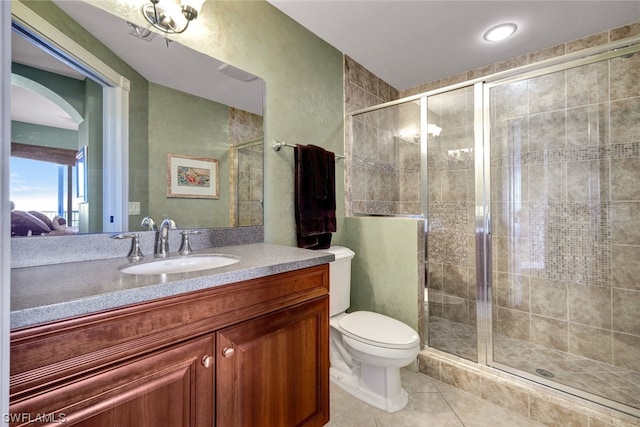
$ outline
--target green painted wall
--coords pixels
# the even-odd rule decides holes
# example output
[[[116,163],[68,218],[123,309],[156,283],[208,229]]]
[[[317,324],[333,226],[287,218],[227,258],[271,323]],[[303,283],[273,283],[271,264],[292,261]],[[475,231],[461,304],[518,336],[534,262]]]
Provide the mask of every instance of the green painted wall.
[[[337,50],[263,0],[251,1],[244,0],[222,1],[208,0],[204,5],[198,18],[185,33],[171,37],[177,41],[196,50],[243,69],[264,79],[266,83],[265,122],[265,241],[295,246],[295,223],[293,205],[293,152],[289,148],[277,153],[271,150],[271,141],[275,139],[319,145],[338,153],[343,154],[343,83],[342,54]],[[149,151],[146,143],[149,126],[146,105],[148,93],[145,80],[50,2],[39,0],[26,0],[26,5],[64,31],[77,42],[87,47],[99,58],[131,81],[130,106],[130,200],[140,201],[142,213],[148,208],[148,181]],[[136,4],[114,0],[91,1],[91,3],[109,12],[142,26],[147,25]],[[344,183],[343,162],[339,162],[336,167],[338,232],[334,237],[334,242],[340,242],[344,229]],[[129,228],[138,228],[139,217],[135,217]]]
[[[377,312],[397,319],[418,330],[418,251],[417,253],[420,221],[415,219],[376,217],[346,217],[344,245],[356,252],[352,264],[351,306],[349,311],[366,310]]]
[[[170,37],[184,45],[245,70],[264,79],[266,83],[265,118],[265,241],[295,246],[295,222],[293,206],[293,151],[289,148],[277,153],[270,148],[273,139],[284,140],[293,143],[308,143],[322,146],[342,155],[343,149],[343,76],[342,54],[334,48],[263,0],[252,1],[248,0],[222,1],[208,0],[204,5],[198,18],[185,33]],[[136,5],[115,0],[103,0],[92,4],[141,26],[148,26]],[[344,187],[343,162],[339,162],[336,169],[338,216],[338,232],[334,237],[334,242],[340,242],[344,227]]]
[[[149,214],[159,222],[165,217],[178,218],[189,228],[203,228],[228,226],[229,180],[229,107],[221,104],[152,83],[149,83]],[[167,161],[166,157],[168,153],[217,159],[219,168],[219,187],[220,197],[216,199],[199,199],[167,198]]]
[[[11,138],[12,142],[34,145],[47,146],[77,150],[78,146],[78,131],[63,129],[53,127],[15,121],[11,121]]]

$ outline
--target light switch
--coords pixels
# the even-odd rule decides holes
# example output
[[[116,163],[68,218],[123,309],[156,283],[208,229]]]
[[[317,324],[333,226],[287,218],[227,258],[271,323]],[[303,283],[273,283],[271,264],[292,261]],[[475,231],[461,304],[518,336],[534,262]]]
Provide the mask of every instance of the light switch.
[[[140,202],[129,202],[129,215],[139,215],[140,213]]]

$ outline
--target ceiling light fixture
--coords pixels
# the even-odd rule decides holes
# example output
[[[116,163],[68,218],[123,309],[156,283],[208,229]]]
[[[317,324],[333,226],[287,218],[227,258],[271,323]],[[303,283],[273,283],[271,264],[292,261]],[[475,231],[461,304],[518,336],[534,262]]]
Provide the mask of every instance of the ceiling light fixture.
[[[160,0],[150,0],[150,4],[146,4],[142,6],[142,12],[146,20],[156,28],[166,33],[175,34],[180,34],[186,30],[190,21],[196,19],[205,0],[180,0],[179,2],[175,0],[162,0],[162,6],[159,5]]]
[[[513,35],[516,31],[518,27],[515,23],[504,23],[495,26],[491,28],[484,33],[483,38],[487,41],[494,42],[503,40]]]

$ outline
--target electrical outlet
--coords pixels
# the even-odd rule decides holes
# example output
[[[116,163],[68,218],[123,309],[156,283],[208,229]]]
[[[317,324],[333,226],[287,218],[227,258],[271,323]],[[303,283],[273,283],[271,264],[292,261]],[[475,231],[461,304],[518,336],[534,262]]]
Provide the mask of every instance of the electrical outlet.
[[[140,213],[140,202],[129,202],[129,215],[139,215]]]

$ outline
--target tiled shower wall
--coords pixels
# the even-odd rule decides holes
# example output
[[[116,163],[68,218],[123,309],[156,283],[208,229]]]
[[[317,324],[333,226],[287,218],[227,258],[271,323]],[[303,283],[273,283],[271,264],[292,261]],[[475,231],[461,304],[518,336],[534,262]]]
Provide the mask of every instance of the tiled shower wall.
[[[355,137],[351,137],[352,124],[348,119],[345,125],[346,132],[345,140],[347,156],[345,189],[347,202],[345,208],[347,216],[355,214],[390,215],[400,213],[420,213],[418,188],[420,180],[401,180],[401,174],[419,174],[419,145],[412,140],[406,141],[399,136],[402,110],[409,107],[396,107],[359,115],[353,119],[353,130]],[[345,55],[345,110],[347,114],[351,112],[398,99],[398,91],[350,58]],[[417,156],[406,155],[407,149],[416,150]],[[416,183],[413,187],[402,186],[401,182]],[[413,201],[413,206],[404,202]]]
[[[640,304],[640,286],[637,281],[640,250],[640,186],[640,52],[628,57],[621,57],[498,87],[492,90],[492,176],[494,232],[493,246],[494,250],[494,327],[498,333],[640,372],[640,320],[637,315]]]
[[[237,168],[231,172],[230,187],[230,203],[229,226],[256,226],[263,225],[263,160],[264,154],[263,143],[253,145],[249,143],[263,139],[263,117],[258,115],[231,107],[229,111],[229,125],[230,165],[237,164]]]

